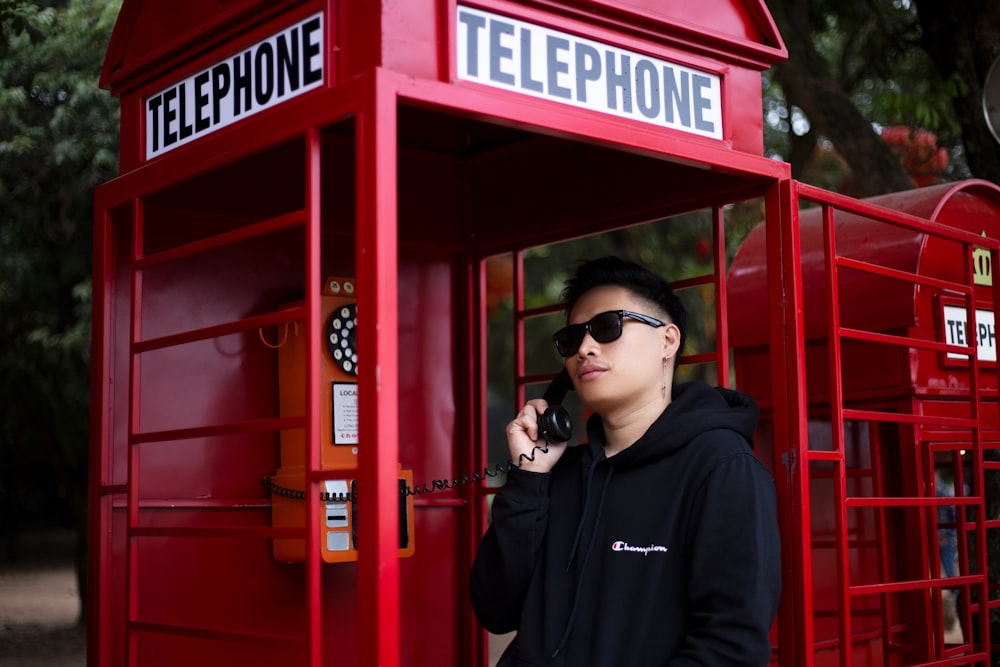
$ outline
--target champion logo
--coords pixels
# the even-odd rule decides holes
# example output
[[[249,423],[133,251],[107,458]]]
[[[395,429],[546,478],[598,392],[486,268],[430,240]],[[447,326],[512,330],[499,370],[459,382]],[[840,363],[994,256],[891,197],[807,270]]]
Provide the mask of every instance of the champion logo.
[[[640,553],[645,556],[655,552],[666,553],[669,549],[665,546],[659,545],[637,546],[633,546],[622,540],[619,540],[612,543],[612,551],[619,552],[627,552]]]

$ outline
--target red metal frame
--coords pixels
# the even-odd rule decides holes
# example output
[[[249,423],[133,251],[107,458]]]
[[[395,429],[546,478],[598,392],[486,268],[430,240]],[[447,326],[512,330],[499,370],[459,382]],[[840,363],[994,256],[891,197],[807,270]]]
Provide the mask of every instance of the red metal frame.
[[[382,73],[375,72],[368,110],[362,110],[358,117],[360,144],[358,159],[358,228],[361,232],[357,250],[358,274],[367,286],[385,286],[389,289],[363,289],[358,299],[358,308],[373,314],[379,326],[359,329],[359,348],[367,351],[374,363],[364,363],[360,384],[361,432],[374,433],[373,448],[361,448],[360,468],[362,485],[376,490],[375,511],[363,517],[358,541],[376,545],[374,558],[361,552],[359,562],[359,613],[362,635],[374,641],[361,642],[361,664],[399,665],[399,570],[395,532],[398,521],[396,495],[399,432],[397,375],[391,371],[398,368],[396,291],[390,287],[397,283],[396,206],[396,100],[392,89],[380,84]]]
[[[143,199],[129,193],[151,191],[176,180],[165,159],[148,164],[140,173],[127,174],[100,189],[97,205],[99,219],[109,220],[106,211],[120,208],[120,202],[132,202],[131,256],[133,332],[129,357],[136,360],[133,369],[128,477],[122,482],[107,481],[95,489],[96,516],[111,517],[116,498],[125,493],[129,536],[126,542],[129,664],[142,663],[137,641],[147,633],[165,633],[182,637],[294,644],[300,639],[286,635],[245,635],[207,626],[171,624],[148,620],[141,614],[139,544],[150,538],[200,539],[222,535],[241,540],[296,535],[276,529],[241,527],[203,529],[179,527],[145,527],[141,516],[147,503],[140,494],[140,447],[178,439],[216,437],[256,430],[306,428],[308,443],[318,441],[318,381],[314,358],[306,361],[310,370],[307,413],[301,418],[263,420],[146,432],[139,423],[142,379],[140,361],[142,354],[297,320],[304,321],[313,349],[319,349],[319,270],[321,168],[320,137],[311,114],[286,114],[276,109],[277,125],[287,119],[285,136],[300,135],[305,155],[305,208],[151,255],[145,255]],[[301,226],[306,233],[303,287],[306,298],[303,306],[148,339],[142,337],[143,272],[260,236]],[[412,82],[383,71],[365,83],[362,78],[349,87],[355,96],[367,86],[371,107],[344,105],[345,97],[317,94],[317,104],[333,104],[341,118],[353,112],[361,145],[372,145],[371,153],[360,147],[357,157],[357,227],[366,231],[357,248],[358,277],[365,284],[390,285],[396,283],[393,200],[395,152],[395,110],[403,88],[409,100],[418,99]],[[358,577],[358,616],[363,664],[398,664],[400,650],[399,574],[391,527],[396,524],[395,503],[374,504],[372,513],[361,513],[361,543],[379,545],[374,553],[362,551]],[[394,332],[398,307],[392,291],[360,290],[358,303],[367,312],[379,312],[381,340],[373,330],[361,329],[360,347],[375,351],[377,361],[361,377],[361,420],[379,442],[361,461],[361,483],[368,488],[396,484],[398,430],[396,390],[378,370],[397,366]],[[323,570],[317,557],[306,560],[305,597],[309,622],[304,629],[311,664],[321,664],[324,644]],[[116,664],[110,628],[116,625],[110,599],[113,592],[99,590],[94,598],[98,619],[92,653],[97,664]],[[248,126],[177,150],[177,155],[207,171],[223,165],[211,145],[257,130]],[[115,301],[105,287],[104,298],[94,303],[104,334],[94,337],[101,350],[94,356],[106,377],[114,335],[106,327]],[[323,480],[334,477],[338,471],[320,471],[318,449],[311,443],[306,455],[314,472],[308,477],[307,526],[318,520],[320,509],[316,494]],[[116,235],[101,231],[95,242],[103,265],[116,256]],[[114,580],[108,568],[114,547],[104,545],[95,554],[99,581]],[[113,460],[107,424],[101,423],[97,461]],[[480,528],[468,529],[467,558],[471,558]],[[766,173],[783,167],[761,159],[753,164]],[[442,87],[431,83],[423,94],[437,102]],[[97,280],[112,288],[116,281],[109,267]],[[310,554],[317,547],[314,531],[303,531]],[[467,649],[483,654],[485,647],[480,638]],[[716,236],[722,229],[721,209],[716,208]],[[721,376],[727,375],[725,354],[718,358]],[[588,117],[576,129],[599,128]],[[117,400],[106,393],[98,404],[110,406]],[[717,309],[723,318],[725,297],[719,296]],[[725,249],[717,246],[716,261],[720,263]],[[725,276],[721,274],[719,290],[723,296]],[[104,518],[101,525],[110,526],[114,519]],[[230,506],[226,501],[215,501],[219,507]]]
[[[773,392],[771,399],[775,443],[785,443],[784,448],[775,447],[773,464],[779,506],[788,509],[779,515],[782,532],[782,561],[785,572],[782,582],[782,598],[778,621],[779,644],[778,659],[784,663],[788,651],[792,652],[791,665],[812,665],[813,625],[798,620],[813,617],[813,601],[808,586],[814,575],[808,553],[811,526],[808,501],[808,472],[802,455],[808,441],[808,426],[806,415],[805,370],[801,265],[795,259],[801,256],[798,217],[798,201],[794,182],[786,178],[773,185],[766,194],[766,206],[777,216],[778,224],[770,227],[766,247],[767,266],[781,267],[781,271],[767,271],[768,322],[782,322],[782,327],[770,326],[768,341],[770,348],[784,353],[771,355],[770,362]]]
[[[306,356],[306,456],[307,464],[305,526],[316,526],[320,516],[319,490],[324,479],[315,474],[320,470],[319,431],[320,397],[319,356],[321,348],[320,331],[321,320],[319,291],[320,281],[320,180],[322,175],[318,132],[311,128],[306,135],[306,225],[306,269],[304,277],[306,304],[305,328],[308,341]],[[306,559],[306,600],[309,611],[307,633],[310,667],[319,667],[319,658],[322,654],[322,583],[321,560],[316,556],[319,552],[319,536],[316,530],[306,530],[306,552],[314,557]]]
[[[996,411],[996,363],[978,360],[972,339],[963,350],[979,361],[966,364],[961,388],[949,391],[931,388],[907,395],[881,390],[860,391],[854,377],[846,387],[844,374],[857,369],[857,344],[909,350],[910,354],[955,352],[955,346],[932,340],[927,329],[917,325],[902,333],[887,333],[841,323],[842,312],[858,322],[857,305],[841,296],[845,271],[911,284],[916,295],[937,290],[961,297],[969,323],[985,296],[973,283],[972,249],[985,247],[996,258],[998,243],[995,239],[793,182],[788,231],[786,246],[767,235],[767,262],[781,261],[787,292],[789,356],[772,362],[775,377],[795,377],[788,388],[811,389],[809,397],[773,384],[769,410],[776,442],[787,437],[791,476],[791,522],[784,531],[786,564],[797,570],[791,578],[793,601],[785,597],[779,619],[779,636],[796,633],[794,664],[893,664],[979,664],[990,660],[988,609],[996,605],[988,600],[986,529],[996,524],[985,515],[984,470],[995,466],[983,458],[987,438],[995,442],[995,416],[986,418],[985,405]],[[861,216],[888,229],[910,229],[926,238],[928,267],[941,265],[940,255],[961,263],[960,276],[944,278],[923,271],[897,268],[892,254],[876,261],[857,259],[838,247],[837,223],[843,216]],[[800,296],[803,283],[799,201],[818,204],[824,271],[809,270],[811,278],[824,280],[825,303],[804,307]],[[948,506],[974,512],[970,520],[958,519],[960,576],[941,579],[936,508]],[[961,590],[966,642],[955,646],[943,644],[941,608],[931,598],[944,588]],[[815,559],[826,550],[834,550],[835,596],[818,598],[810,587]],[[935,450],[949,453],[956,476],[956,499],[934,496]],[[822,346],[808,346],[802,324],[819,319],[826,322]],[[811,637],[821,619],[836,619],[834,636]],[[789,607],[808,620],[791,631],[786,624]],[[826,507],[811,507],[812,495],[830,504],[833,513],[822,519]],[[878,623],[866,620],[872,599],[878,600]],[[981,185],[960,185],[940,197],[943,203],[964,187],[974,191]],[[866,570],[858,562],[873,550],[875,567]],[[829,439],[818,429],[811,444],[809,422],[818,418],[816,429],[828,428]],[[883,426],[905,435],[901,440],[881,436]],[[965,548],[967,535],[975,539],[975,557]],[[753,310],[754,304],[740,312],[741,326]],[[971,478],[964,478],[962,459],[970,466]],[[786,334],[771,329],[771,346],[779,345],[774,336]],[[917,511],[922,519],[897,521]],[[999,290],[994,282],[989,299],[994,302]],[[867,426],[860,443],[854,429]],[[815,496],[820,488],[829,488],[829,496]],[[868,464],[858,459],[859,453],[872,457]],[[828,385],[824,392],[818,380],[824,376]],[[793,398],[801,407],[786,410]],[[792,429],[780,430],[788,417]],[[986,183],[984,193],[997,199]],[[873,225],[867,236],[881,234]],[[946,206],[938,203],[934,216]]]

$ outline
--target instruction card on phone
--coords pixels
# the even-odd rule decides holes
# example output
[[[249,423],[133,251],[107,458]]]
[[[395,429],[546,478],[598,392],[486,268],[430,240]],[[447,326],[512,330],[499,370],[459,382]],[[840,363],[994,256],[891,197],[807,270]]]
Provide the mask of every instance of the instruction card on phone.
[[[337,445],[357,444],[359,440],[358,434],[359,428],[357,385],[353,383],[344,383],[332,382],[332,403],[333,443]]]

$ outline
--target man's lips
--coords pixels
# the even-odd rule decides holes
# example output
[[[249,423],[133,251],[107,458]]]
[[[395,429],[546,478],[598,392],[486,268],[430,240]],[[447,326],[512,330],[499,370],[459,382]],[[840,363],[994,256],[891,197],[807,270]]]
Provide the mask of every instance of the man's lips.
[[[577,371],[577,377],[582,380],[590,379],[604,372],[606,369],[600,365],[594,364],[584,364]]]

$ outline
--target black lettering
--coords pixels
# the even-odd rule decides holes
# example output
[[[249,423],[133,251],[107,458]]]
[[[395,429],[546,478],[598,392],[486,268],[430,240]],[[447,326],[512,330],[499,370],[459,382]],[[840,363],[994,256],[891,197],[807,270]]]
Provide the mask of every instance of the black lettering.
[[[621,89],[622,105],[622,110],[627,113],[632,113],[631,74],[631,65],[630,56],[623,54],[621,58],[621,71],[615,67],[615,53],[609,50],[606,54],[607,90],[607,100],[609,108],[618,110],[618,97],[617,90]]]
[[[659,77],[655,66],[651,61],[644,59],[639,59],[635,67],[635,80],[636,100],[640,113],[647,118],[654,119],[660,115],[660,94]]]
[[[171,126],[176,118],[176,109],[172,103],[177,97],[177,88],[171,88],[163,93],[164,103],[164,148],[173,144],[178,140],[176,132],[171,130]]]
[[[515,85],[514,75],[503,72],[501,66],[501,60],[513,60],[512,48],[501,46],[501,36],[514,34],[514,25],[496,20],[490,20],[490,42],[489,47],[490,79],[499,83]]]
[[[223,100],[229,92],[230,86],[230,71],[228,63],[221,63],[212,68],[211,72],[212,76],[212,95],[213,109],[212,124],[218,124],[221,122],[221,105]]]
[[[322,80],[323,74],[323,65],[322,58],[314,69],[312,60],[320,54],[323,37],[322,33],[317,34],[321,25],[320,17],[316,16],[302,24],[302,48],[304,69],[302,77],[302,85],[308,85]]]
[[[981,276],[986,277],[991,276],[991,266],[992,256],[987,252],[983,252],[983,253],[974,258],[974,263],[975,273]]]
[[[265,42],[259,46],[256,52],[254,77],[255,83],[255,99],[258,106],[264,106],[269,102],[274,92],[275,85],[274,68],[274,51],[270,43]]]
[[[995,332],[993,327],[985,323],[980,323],[978,326],[978,341],[980,346],[993,347],[995,339]]]
[[[599,81],[601,74],[601,61],[599,52],[594,47],[584,44],[576,44],[575,53],[576,93],[576,99],[582,102],[587,102],[587,94],[586,85],[587,81]]]
[[[677,110],[680,124],[685,127],[690,127],[690,98],[689,77],[686,71],[680,71],[680,83],[677,82],[675,69],[668,67],[663,68],[665,118],[668,123],[675,123],[674,111]]]
[[[186,85],[182,82],[179,87],[179,96],[178,94],[179,106],[180,139],[184,139],[193,135],[193,126],[187,121],[187,104]]]
[[[149,111],[152,117],[151,128],[147,128],[147,132],[152,132],[152,151],[156,153],[159,149],[161,125],[160,116],[160,108],[163,102],[162,94],[149,99],[147,103]]]
[[[470,77],[478,77],[479,31],[485,28],[486,23],[483,17],[459,11],[459,22],[464,23],[467,28],[466,68]]]
[[[558,74],[563,73],[568,73],[568,63],[559,59],[559,51],[569,52],[569,43],[567,39],[548,35],[546,39],[547,76],[548,93],[561,98],[570,99],[572,92],[569,88],[558,85]]]
[[[244,111],[250,111],[252,104],[252,72],[251,61],[252,55],[250,50],[233,59],[233,72],[232,72],[234,87],[233,110],[233,117],[238,116]],[[244,61],[241,68],[240,58]],[[243,105],[241,106],[241,92]]]
[[[206,70],[195,76],[194,83],[194,113],[195,111],[194,126],[196,132],[201,132],[210,126],[209,118],[204,115],[204,110],[208,106],[209,96],[204,90],[209,81],[210,72]]]
[[[947,337],[949,341],[953,341],[953,344],[957,344],[957,342],[959,335],[956,331],[956,325],[959,323],[955,320],[948,319],[950,320],[946,320],[946,325],[948,329],[948,333]]]
[[[707,119],[704,112],[711,109],[711,100],[701,93],[703,90],[711,87],[711,82],[709,78],[702,75],[694,74],[692,77],[693,101],[693,109],[695,113],[695,128],[708,133],[714,132],[715,124]]]
[[[292,28],[287,35],[279,35],[277,39],[277,71],[275,76],[277,83],[277,95],[281,98],[285,93],[285,85],[287,80],[290,92],[298,89],[300,84],[300,66],[299,57],[300,53],[298,41],[298,28]],[[292,43],[290,48],[289,41]]]
[[[541,81],[536,80],[531,78],[531,31],[527,29],[522,29],[520,33],[521,54],[520,55],[520,69],[521,73],[520,82],[521,87],[530,90],[537,92],[543,91],[543,85]]]

